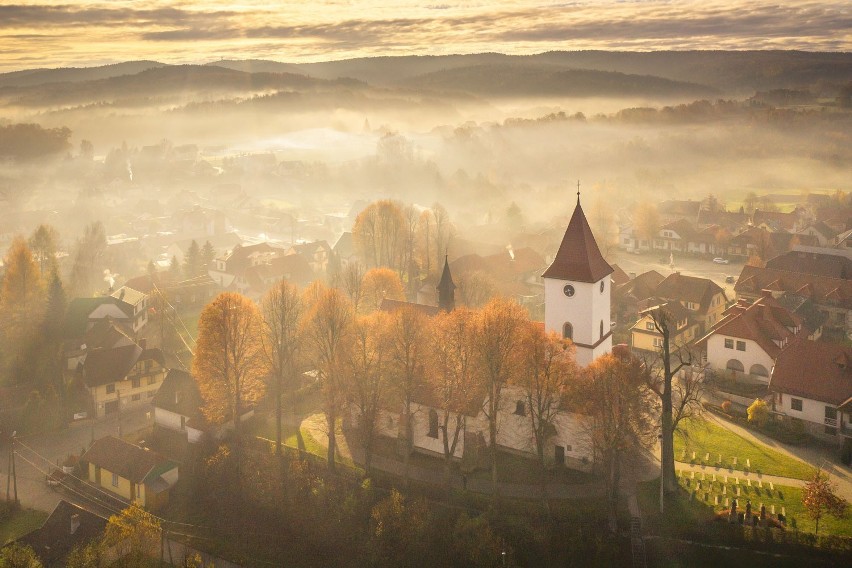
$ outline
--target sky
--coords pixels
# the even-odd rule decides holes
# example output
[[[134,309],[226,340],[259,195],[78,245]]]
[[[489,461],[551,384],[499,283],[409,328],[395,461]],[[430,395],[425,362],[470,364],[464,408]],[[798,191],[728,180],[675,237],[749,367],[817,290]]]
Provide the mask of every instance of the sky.
[[[333,60],[364,56],[493,52],[525,54],[554,50],[592,49],[641,51],[671,49],[798,49],[812,51],[852,51],[852,3],[847,0],[768,1],[764,0],[580,0],[576,1],[494,0],[472,1],[436,0],[302,0],[279,2],[248,0],[233,2],[209,0],[199,2],[161,1],[47,2],[26,0],[18,4],[0,3],[0,72],[39,67],[86,66],[145,59],[169,63],[204,63],[220,59],[268,59],[291,62]]]

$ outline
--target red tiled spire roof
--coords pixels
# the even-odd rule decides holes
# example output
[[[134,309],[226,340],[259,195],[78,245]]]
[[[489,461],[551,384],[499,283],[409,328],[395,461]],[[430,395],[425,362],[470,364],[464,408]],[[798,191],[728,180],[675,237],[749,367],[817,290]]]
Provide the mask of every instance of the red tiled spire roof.
[[[580,204],[578,194],[578,201],[571,219],[555,258],[549,268],[544,272],[543,277],[582,282],[593,283],[598,281],[612,273],[613,269],[602,256]]]

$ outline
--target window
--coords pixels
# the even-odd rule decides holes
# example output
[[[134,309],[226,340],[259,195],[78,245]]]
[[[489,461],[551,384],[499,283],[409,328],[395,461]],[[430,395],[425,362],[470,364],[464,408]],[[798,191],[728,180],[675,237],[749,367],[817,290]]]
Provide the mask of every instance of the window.
[[[438,432],[439,428],[438,423],[438,414],[434,409],[430,409],[429,414],[429,430],[427,434],[428,437],[438,439]]]
[[[573,327],[570,323],[566,322],[563,326],[563,339],[573,339]]]
[[[181,430],[185,430],[186,428],[186,418],[185,416],[181,416],[180,419],[181,419],[180,424],[180,428]]]
[[[106,392],[107,394],[111,394],[115,393],[115,384],[113,383],[111,383],[106,385]]]
[[[662,347],[662,338],[655,338],[654,337],[653,342],[654,347]]]
[[[604,333],[604,323],[602,319],[600,322],[600,337],[602,340]]]
[[[726,365],[726,369],[730,371],[742,373],[745,371],[744,366],[739,360],[735,359],[730,359]]]
[[[645,326],[646,330],[654,331],[655,329],[654,323],[652,322],[646,322]]]
[[[525,416],[526,414],[525,405],[524,401],[520,400],[519,400],[517,401],[516,402],[516,407],[514,413],[515,414],[521,416]]]
[[[791,398],[791,409],[797,411],[802,411],[803,405],[803,401],[800,399],[795,398]]]
[[[835,420],[837,419],[837,410],[835,407],[825,406],[825,409],[824,414],[826,419],[830,419]]]
[[[134,388],[135,389],[140,387],[141,383],[140,377],[139,379],[138,377],[132,379],[132,388]]]
[[[113,487],[118,487],[119,483],[119,477],[117,473],[112,473],[112,478],[111,483]]]
[[[602,294],[605,290],[605,282],[603,279],[600,283],[600,291]]]
[[[753,364],[750,369],[749,374],[762,377],[769,377],[769,374],[766,368],[762,365],[758,364]]]
[[[131,400],[134,402],[141,400],[141,394],[133,394]]]
[[[746,346],[745,341],[737,341],[736,344],[736,349],[740,351],[744,351],[746,350]]]
[[[724,341],[724,347],[728,349],[733,349],[734,347],[734,343],[733,339],[729,339],[727,337]]]

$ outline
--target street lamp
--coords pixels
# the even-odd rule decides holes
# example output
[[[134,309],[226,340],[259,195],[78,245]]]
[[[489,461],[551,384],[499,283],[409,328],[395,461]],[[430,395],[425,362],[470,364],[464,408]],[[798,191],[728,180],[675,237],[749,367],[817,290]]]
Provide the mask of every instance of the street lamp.
[[[660,511],[661,515],[664,514],[664,462],[662,452],[662,444],[663,436],[661,432],[658,436],[658,440],[660,444]]]

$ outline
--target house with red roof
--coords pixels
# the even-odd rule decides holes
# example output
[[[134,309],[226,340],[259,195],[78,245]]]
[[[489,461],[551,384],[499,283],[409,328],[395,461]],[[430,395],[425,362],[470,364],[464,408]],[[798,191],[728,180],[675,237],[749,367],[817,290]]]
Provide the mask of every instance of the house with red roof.
[[[790,343],[798,338],[812,337],[816,330],[808,330],[801,317],[791,312],[772,296],[771,292],[767,291],[753,303],[742,299],[725,311],[722,319],[714,325],[706,335],[695,343],[703,352],[710,368],[731,378],[759,384],[767,384],[776,359]]]
[[[781,352],[777,358],[769,382],[769,389],[773,394],[773,410],[784,419],[801,421],[807,432],[818,438],[852,449],[852,348],[843,344],[797,340]]]

